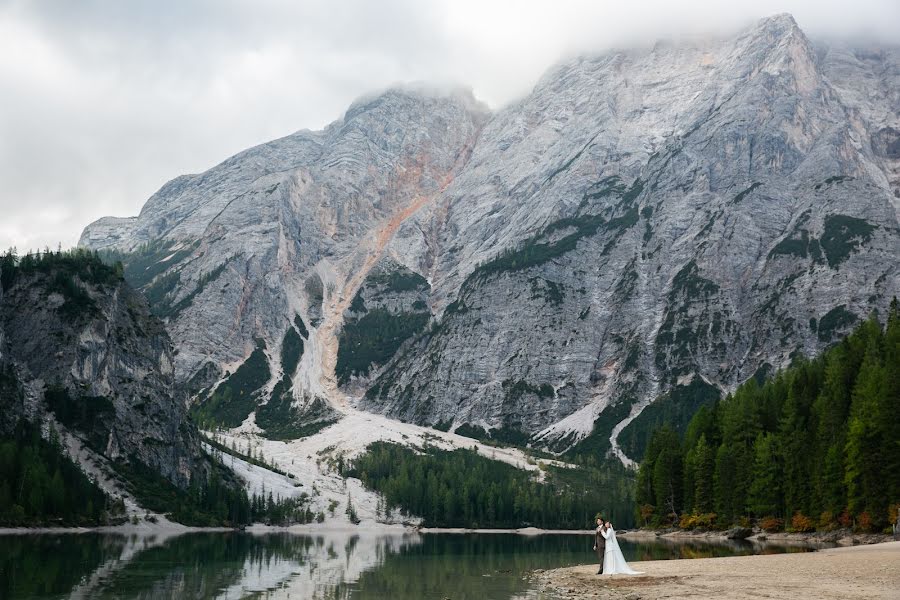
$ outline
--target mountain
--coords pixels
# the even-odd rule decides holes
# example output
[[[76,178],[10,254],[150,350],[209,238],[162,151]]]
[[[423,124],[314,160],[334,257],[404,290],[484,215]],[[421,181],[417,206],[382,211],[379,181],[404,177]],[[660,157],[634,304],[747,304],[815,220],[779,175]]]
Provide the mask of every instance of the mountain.
[[[208,459],[202,455],[199,437],[186,419],[185,397],[177,393],[174,378],[174,349],[162,323],[150,313],[145,299],[126,283],[119,272],[83,251],[70,254],[27,255],[17,262],[8,255],[3,257],[0,282],[0,369],[5,375],[0,397],[0,433],[8,433],[21,420],[56,427],[66,440],[69,432],[79,441],[69,451],[95,477],[100,477],[98,465],[86,466],[88,460],[145,469],[163,476],[171,484],[184,490],[198,475],[203,482],[210,468]]]
[[[688,420],[695,409],[753,377],[786,365],[798,354],[816,354],[872,310],[883,311],[900,289],[897,258],[900,253],[900,52],[896,47],[861,48],[809,40],[788,14],[763,19],[734,37],[655,45],[576,58],[551,69],[524,99],[493,113],[459,89],[397,88],[359,100],[323,132],[302,131],[240,153],[204,173],[176,178],[150,198],[137,218],[104,218],[86,227],[79,244],[124,262],[126,279],[145,293],[176,344],[175,377],[205,420],[283,438],[335,421],[350,407],[479,437],[545,446],[553,450],[609,449],[627,464],[655,421]]]

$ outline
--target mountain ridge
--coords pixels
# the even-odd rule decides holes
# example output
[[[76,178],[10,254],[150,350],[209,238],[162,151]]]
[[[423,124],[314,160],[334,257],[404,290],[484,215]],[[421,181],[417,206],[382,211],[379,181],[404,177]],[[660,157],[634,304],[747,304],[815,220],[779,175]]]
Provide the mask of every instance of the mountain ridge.
[[[722,394],[763,368],[784,365],[795,352],[815,353],[833,336],[898,293],[900,165],[896,50],[867,52],[811,43],[788,14],[761,20],[736,37],[579,57],[552,68],[526,97],[491,114],[459,91],[441,97],[406,89],[360,99],[322,132],[299,132],[236,155],[203,174],[176,178],[151,197],[137,218],[99,221],[87,227],[79,243],[123,259],[132,281],[156,302],[178,346],[177,378],[193,395],[222,384],[264,339],[270,382],[252,393],[261,405],[270,402],[277,382],[287,376],[296,420],[313,404],[350,405],[402,419],[440,427],[470,426],[564,449],[595,433],[626,463],[617,438],[660,394],[686,390],[695,380]],[[297,318],[308,332],[296,369],[286,374],[279,358],[285,334]],[[368,327],[360,348],[380,348],[375,362],[345,346],[344,358],[360,366],[338,384],[341,336]],[[859,82],[875,78],[879,94],[862,98]],[[406,272],[422,277],[422,282],[403,284]],[[257,432],[251,408],[245,427]]]

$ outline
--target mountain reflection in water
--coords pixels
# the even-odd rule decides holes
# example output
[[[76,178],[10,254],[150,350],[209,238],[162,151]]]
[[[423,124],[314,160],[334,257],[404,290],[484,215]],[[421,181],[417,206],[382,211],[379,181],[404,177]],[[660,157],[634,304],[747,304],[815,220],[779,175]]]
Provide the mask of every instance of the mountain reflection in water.
[[[207,599],[276,598],[341,600],[397,599],[541,599],[540,593],[531,590],[526,576],[530,571],[593,562],[592,537],[577,534],[526,536],[507,534],[382,533],[346,531],[310,533],[199,532],[176,535],[52,534],[3,536],[0,540],[0,598],[117,598],[150,599],[173,597]],[[619,540],[628,561],[729,556],[745,554],[810,550],[806,548],[731,542],[670,540],[664,539],[633,541]]]

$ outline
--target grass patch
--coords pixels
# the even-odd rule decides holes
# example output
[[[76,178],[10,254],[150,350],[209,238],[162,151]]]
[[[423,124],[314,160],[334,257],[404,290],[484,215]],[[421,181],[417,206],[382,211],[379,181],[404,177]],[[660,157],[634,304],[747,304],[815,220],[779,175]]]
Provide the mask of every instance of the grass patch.
[[[502,387],[505,393],[505,400],[514,402],[527,394],[532,394],[542,399],[555,397],[555,390],[550,384],[546,383],[538,385],[534,385],[524,380],[519,380],[507,379],[502,382]]]
[[[332,409],[321,399],[317,398],[302,412],[293,405],[293,398],[290,388],[284,387],[284,381],[277,383],[268,402],[256,408],[256,422],[264,431],[264,437],[275,440],[291,440],[313,435],[336,422],[337,417]]]
[[[853,180],[854,178],[850,176],[842,175],[838,175],[836,176],[832,176],[821,182],[815,185],[815,190],[818,191],[821,189],[829,186],[836,183],[843,183],[844,181]]]

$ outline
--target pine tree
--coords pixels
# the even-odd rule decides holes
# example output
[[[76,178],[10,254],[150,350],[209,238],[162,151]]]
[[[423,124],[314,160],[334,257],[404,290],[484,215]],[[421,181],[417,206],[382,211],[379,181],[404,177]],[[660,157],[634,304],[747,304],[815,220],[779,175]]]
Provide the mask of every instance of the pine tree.
[[[882,414],[883,436],[885,441],[884,452],[884,485],[892,503],[900,503],[900,303],[895,296],[891,303],[884,335],[884,390]]]
[[[696,513],[700,514],[712,512],[714,508],[714,488],[715,456],[713,450],[707,443],[705,433],[699,437],[695,451],[694,462],[695,473],[694,482],[695,487],[693,508]]]
[[[778,516],[782,514],[782,495],[781,488],[782,474],[780,464],[781,458],[777,449],[777,443],[774,435],[760,433],[754,444],[754,464],[752,481],[749,492],[747,511],[757,517],[770,516]]]
[[[743,499],[736,494],[737,469],[734,450],[729,446],[723,443],[718,449],[716,455],[714,480],[715,504],[719,524],[730,524],[739,515]]]
[[[797,390],[792,386],[783,408],[779,426],[778,443],[783,461],[784,514],[789,517],[798,511],[808,514],[811,499],[810,486],[809,449],[811,445],[807,428],[807,420],[803,412],[803,403]]]
[[[684,512],[689,512],[693,510],[696,504],[695,498],[696,490],[697,464],[697,445],[688,448],[684,455],[683,464],[682,501]]]
[[[813,488],[823,510],[838,514],[846,507],[846,498],[844,481],[846,433],[852,383],[855,375],[848,358],[849,344],[846,340],[831,350],[825,360],[825,372],[823,386],[813,405],[813,417],[816,424],[815,441],[815,454],[823,459],[812,462],[812,474]]]
[[[682,504],[682,458],[679,444],[675,445],[664,447],[655,461],[653,475],[653,487],[655,495],[655,504],[660,515],[664,518],[670,518],[677,523]]]
[[[847,468],[845,478],[848,495],[848,507],[852,513],[857,514],[866,511],[876,525],[885,523],[887,518],[882,509],[888,505],[887,491],[883,479],[887,462],[883,450],[887,442],[883,437],[884,431],[882,409],[888,403],[885,396],[887,382],[877,339],[870,338],[860,371],[853,389],[851,408],[851,417],[847,439]]]

